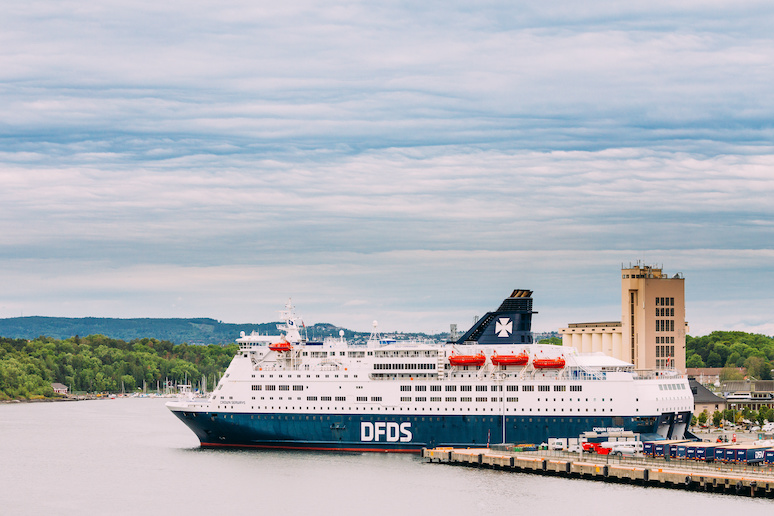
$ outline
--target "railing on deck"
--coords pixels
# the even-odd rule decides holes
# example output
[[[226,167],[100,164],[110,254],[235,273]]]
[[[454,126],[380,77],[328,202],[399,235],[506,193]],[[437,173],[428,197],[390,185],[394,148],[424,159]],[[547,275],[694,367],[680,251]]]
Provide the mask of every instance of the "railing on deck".
[[[545,450],[509,452],[520,455],[533,455],[545,457],[554,457],[579,459],[585,462],[604,464],[620,464],[647,467],[651,469],[656,468],[666,469],[673,467],[698,472],[720,472],[751,473],[774,477],[774,466],[762,463],[750,465],[746,464],[711,462],[672,458],[666,460],[662,458],[654,458],[646,456],[604,455],[574,452]]]

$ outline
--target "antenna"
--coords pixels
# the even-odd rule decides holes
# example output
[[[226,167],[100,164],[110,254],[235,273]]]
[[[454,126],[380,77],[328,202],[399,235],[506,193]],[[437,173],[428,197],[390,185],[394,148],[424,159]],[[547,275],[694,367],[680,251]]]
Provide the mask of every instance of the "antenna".
[[[374,320],[372,323],[372,331],[369,337],[369,341],[377,341],[381,339],[380,332],[379,334],[378,327],[378,321]]]

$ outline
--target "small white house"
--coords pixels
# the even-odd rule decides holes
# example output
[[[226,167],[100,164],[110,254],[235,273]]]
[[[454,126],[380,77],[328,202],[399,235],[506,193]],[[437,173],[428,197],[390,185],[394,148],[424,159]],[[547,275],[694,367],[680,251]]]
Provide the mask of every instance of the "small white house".
[[[68,388],[66,385],[59,383],[52,383],[51,386],[55,394],[61,394],[66,395],[68,392]]]

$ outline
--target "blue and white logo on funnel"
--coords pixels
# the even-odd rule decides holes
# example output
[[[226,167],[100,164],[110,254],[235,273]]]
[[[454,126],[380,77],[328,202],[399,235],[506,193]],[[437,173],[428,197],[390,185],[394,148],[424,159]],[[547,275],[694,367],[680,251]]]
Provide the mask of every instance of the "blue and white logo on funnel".
[[[510,318],[505,317],[503,318],[499,318],[496,322],[495,333],[500,337],[508,337],[512,331],[512,323]]]

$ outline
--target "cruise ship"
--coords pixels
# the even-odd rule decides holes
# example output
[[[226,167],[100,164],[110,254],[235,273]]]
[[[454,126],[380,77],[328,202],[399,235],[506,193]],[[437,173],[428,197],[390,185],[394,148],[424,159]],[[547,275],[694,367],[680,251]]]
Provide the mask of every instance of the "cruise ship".
[[[543,443],[552,438],[576,438],[584,432],[632,431],[646,438],[680,439],[689,434],[687,428],[693,408],[693,397],[686,378],[673,371],[635,371],[633,365],[599,353],[582,354],[569,347],[534,344],[531,331],[533,292],[517,289],[494,311],[486,313],[459,340],[442,343],[382,339],[375,330],[366,343],[348,343],[342,336],[319,342],[308,341],[289,301],[284,309],[278,335],[243,334],[236,340],[240,348],[214,390],[204,398],[188,394],[166,404],[169,409],[195,433],[202,446],[352,451],[415,452],[435,446],[484,446],[501,443]]]

